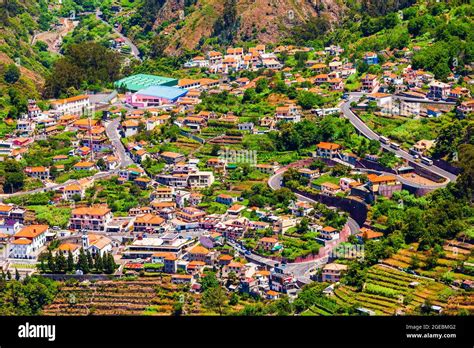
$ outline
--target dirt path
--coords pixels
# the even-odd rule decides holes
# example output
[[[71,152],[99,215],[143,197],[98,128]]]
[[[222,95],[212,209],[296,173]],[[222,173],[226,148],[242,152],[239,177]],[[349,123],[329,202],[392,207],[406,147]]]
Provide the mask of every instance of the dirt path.
[[[67,18],[61,18],[60,22],[62,26],[59,30],[48,31],[36,34],[31,41],[33,46],[37,41],[41,41],[45,42],[48,46],[48,50],[52,52],[59,53],[60,48],[61,44],[63,38],[76,27],[78,23],[77,21],[73,21]]]

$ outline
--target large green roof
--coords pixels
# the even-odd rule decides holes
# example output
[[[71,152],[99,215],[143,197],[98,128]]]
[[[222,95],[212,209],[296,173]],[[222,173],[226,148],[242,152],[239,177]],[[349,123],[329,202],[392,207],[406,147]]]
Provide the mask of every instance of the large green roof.
[[[146,74],[139,74],[135,75],[129,76],[115,82],[115,87],[120,88],[118,87],[124,86],[128,90],[133,91],[137,91],[148,87],[155,86],[173,86],[177,85],[178,81],[177,79],[172,78]]]

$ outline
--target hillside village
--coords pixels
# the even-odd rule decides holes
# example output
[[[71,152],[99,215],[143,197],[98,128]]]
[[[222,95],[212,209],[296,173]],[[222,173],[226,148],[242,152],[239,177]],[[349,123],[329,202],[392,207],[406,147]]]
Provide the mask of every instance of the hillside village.
[[[172,313],[176,309],[165,293],[174,292],[188,295],[199,310],[184,306],[185,315],[205,314],[202,295],[208,289],[211,278],[224,288],[226,298],[242,298],[229,305],[233,314],[256,302],[272,303],[286,298],[296,302],[302,293],[320,288],[319,302],[300,308],[299,315],[359,314],[363,315],[444,314],[474,313],[472,227],[457,227],[442,240],[431,241],[436,248],[423,248],[426,239],[395,237],[410,222],[395,224],[392,212],[414,207],[426,207],[434,192],[452,189],[462,171],[449,161],[450,152],[443,157],[437,155],[440,142],[437,131],[448,121],[467,122],[473,118],[473,62],[464,66],[462,74],[454,70],[444,79],[436,79],[433,72],[413,68],[413,56],[423,48],[411,43],[405,47],[370,51],[357,58],[336,44],[319,49],[304,46],[256,44],[249,47],[234,46],[203,51],[181,63],[178,75],[137,72],[124,75],[98,94],[83,90],[74,95],[42,101],[29,98],[26,113],[5,120],[5,131],[0,138],[0,157],[7,173],[0,183],[0,266],[4,277],[21,279],[39,274],[58,281],[75,279],[76,283],[67,285],[45,310],[46,314],[84,314],[79,306],[66,306],[67,289],[76,292],[84,284],[95,297],[103,284],[124,292],[125,283],[151,290],[157,284],[163,288],[162,303],[154,304],[148,294],[129,302],[131,311],[122,310],[123,305],[97,305],[98,314]],[[367,262],[363,281],[353,262]],[[121,53],[127,41],[118,38],[111,43]],[[467,221],[472,217],[467,212],[461,217]],[[403,128],[405,123],[419,128]]]

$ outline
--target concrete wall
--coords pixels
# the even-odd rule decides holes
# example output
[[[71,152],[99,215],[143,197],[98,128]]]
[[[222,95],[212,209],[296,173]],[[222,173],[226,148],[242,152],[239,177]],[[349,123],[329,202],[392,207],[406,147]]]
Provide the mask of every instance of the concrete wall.
[[[302,195],[310,198],[316,201],[324,204],[330,206],[336,207],[350,214],[350,215],[359,225],[363,225],[367,218],[368,207],[366,203],[354,199],[342,197],[334,196],[329,196],[321,194],[311,194],[303,191],[295,190],[295,192]]]

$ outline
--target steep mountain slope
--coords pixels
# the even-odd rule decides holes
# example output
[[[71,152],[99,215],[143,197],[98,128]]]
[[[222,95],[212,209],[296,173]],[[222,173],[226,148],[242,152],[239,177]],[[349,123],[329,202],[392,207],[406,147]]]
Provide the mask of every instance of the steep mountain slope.
[[[411,4],[415,0],[390,0],[382,2],[371,0],[353,0],[349,1],[335,0],[156,0],[144,0],[136,6],[135,13],[127,13],[128,19],[124,21],[124,29],[138,39],[149,38],[148,33],[153,32],[163,36],[166,40],[166,53],[176,54],[186,50],[190,50],[206,44],[230,44],[242,41],[257,41],[263,43],[276,43],[289,35],[294,27],[303,25],[309,21],[319,19],[323,28],[329,28],[341,22],[343,18],[366,13],[374,16],[388,13]]]
[[[49,65],[51,64],[51,57],[39,46],[32,46],[31,43],[35,31],[40,31],[43,26],[47,26],[49,23],[45,16],[47,16],[47,5],[45,1],[38,1],[26,0],[22,1],[12,0],[3,0],[0,4],[0,69],[4,66],[14,63],[20,64],[20,68],[22,75],[22,81],[31,87],[31,83],[38,88],[45,82],[43,76],[47,73]]]
[[[215,36],[219,37],[222,32],[232,28],[227,38],[234,42],[239,41],[256,40],[263,43],[276,42],[287,34],[289,28],[306,21],[313,17],[320,15],[326,16],[332,21],[338,20],[346,9],[344,5],[330,0],[319,0],[315,1],[307,0],[240,0],[236,1],[206,0],[197,1],[193,11],[183,20],[179,20],[180,12],[185,10],[184,1],[167,1],[157,16],[156,25],[163,24],[163,18],[168,18],[169,9],[173,9],[179,21],[165,29],[165,33],[170,33],[170,52],[182,48],[191,49],[197,46],[205,38]],[[217,30],[220,22],[222,31]]]

